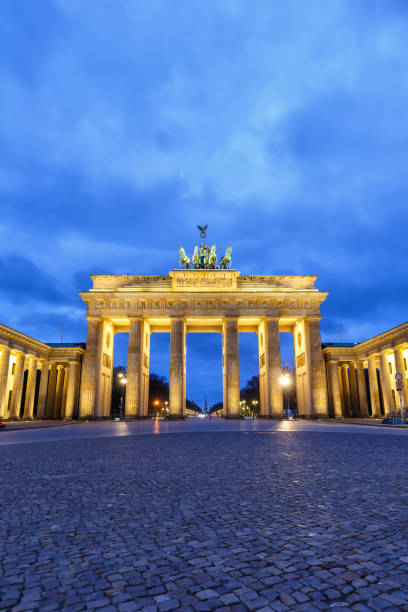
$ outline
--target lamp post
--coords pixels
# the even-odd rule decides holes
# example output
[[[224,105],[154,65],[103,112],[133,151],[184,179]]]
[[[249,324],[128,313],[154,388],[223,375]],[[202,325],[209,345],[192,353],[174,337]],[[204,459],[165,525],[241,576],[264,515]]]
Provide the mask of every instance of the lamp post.
[[[279,381],[282,387],[283,393],[284,412],[284,416],[286,415],[287,418],[289,418],[289,404],[287,396],[286,389],[290,383],[290,377],[289,372],[285,371],[283,371],[279,379]]]
[[[123,402],[124,396],[125,387],[127,382],[127,380],[126,376],[124,372],[120,372],[118,375],[119,381],[121,385],[122,383],[122,389],[120,401],[120,418],[123,418],[124,414]]]
[[[255,412],[254,412],[257,405],[258,405],[258,401],[256,400],[252,400],[251,405],[252,403],[252,416],[254,420],[255,416]]]

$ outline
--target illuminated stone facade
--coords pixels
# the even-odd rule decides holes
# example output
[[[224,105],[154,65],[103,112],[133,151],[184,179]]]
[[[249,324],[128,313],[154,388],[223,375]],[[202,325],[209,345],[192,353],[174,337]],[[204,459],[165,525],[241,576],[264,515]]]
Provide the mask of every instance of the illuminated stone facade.
[[[129,332],[129,340],[125,415],[132,418],[146,418],[148,414],[148,395],[150,352],[150,333],[171,332],[170,367],[170,393],[169,402],[170,418],[184,418],[186,411],[186,334],[197,332],[220,332],[223,337],[223,393],[224,415],[228,418],[240,418],[239,345],[238,332],[257,332],[259,337],[259,360],[261,417],[279,417],[283,415],[283,400],[279,378],[281,374],[279,332],[288,331],[294,333],[299,414],[309,417],[328,415],[327,385],[320,340],[320,305],[328,295],[315,289],[316,276],[241,275],[237,270],[172,270],[168,275],[93,275],[93,289],[80,294],[87,305],[88,332],[86,353],[83,366],[79,416],[83,418],[108,416],[109,412],[112,383],[114,339],[118,332]]]
[[[402,377],[402,398],[404,406],[408,406],[408,384],[407,375],[408,353],[408,322],[361,343],[351,344],[323,344],[323,353],[326,365],[329,393],[329,407],[330,415],[336,418],[345,417],[375,417],[380,418],[387,415],[392,409],[400,406],[399,395],[397,391],[395,374],[400,373]]]
[[[45,344],[0,324],[0,419],[105,418],[110,416],[115,336],[121,332],[129,332],[125,417],[146,418],[148,414],[150,351],[151,333],[166,332],[171,333],[169,408],[171,418],[183,418],[186,414],[186,334],[197,332],[217,332],[222,334],[223,405],[225,418],[240,418],[239,332],[254,332],[258,333],[260,393],[260,416],[264,418],[283,416],[282,388],[279,379],[282,373],[279,332],[292,332],[294,341],[295,382],[299,415],[307,417],[381,417],[400,404],[394,375],[398,372],[403,375],[403,402],[407,407],[408,322],[361,344],[324,344],[322,349],[320,333],[320,305],[328,295],[315,288],[316,276],[241,275],[237,270],[172,270],[168,275],[92,275],[93,288],[80,294],[87,306],[88,330],[86,344]]]
[[[46,344],[0,324],[0,419],[35,419],[62,418],[70,419],[78,413],[80,378],[83,355],[85,354],[85,344]]]

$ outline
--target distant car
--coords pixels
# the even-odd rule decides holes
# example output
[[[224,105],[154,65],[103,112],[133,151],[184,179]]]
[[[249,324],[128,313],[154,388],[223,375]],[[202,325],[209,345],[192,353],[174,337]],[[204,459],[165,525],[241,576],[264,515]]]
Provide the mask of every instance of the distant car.
[[[6,424],[4,423],[0,423],[0,429],[4,429],[6,426]]]

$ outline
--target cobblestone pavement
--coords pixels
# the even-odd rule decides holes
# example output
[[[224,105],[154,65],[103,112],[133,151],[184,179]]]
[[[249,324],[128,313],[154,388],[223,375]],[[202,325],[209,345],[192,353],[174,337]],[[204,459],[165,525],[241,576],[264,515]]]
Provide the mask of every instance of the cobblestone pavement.
[[[32,610],[164,611],[327,610],[343,607],[355,610],[408,610],[407,472],[408,458],[408,438],[404,436],[281,431],[266,433],[184,433],[87,439],[7,445],[0,448],[1,478],[0,568],[1,610],[27,611]]]
[[[0,446],[12,444],[42,441],[45,442],[61,440],[119,436],[155,434],[168,434],[190,432],[205,432],[224,431],[247,432],[294,431],[318,431],[328,433],[338,432],[350,434],[360,433],[371,434],[376,434],[380,431],[385,435],[408,435],[408,427],[381,425],[378,421],[371,419],[364,422],[348,423],[341,421],[318,420],[318,421],[301,419],[293,420],[259,419],[232,420],[213,418],[190,418],[185,421],[152,420],[111,422],[111,420],[91,422],[63,423],[57,421],[47,422],[45,427],[41,425],[34,427],[29,423],[19,423],[16,428],[14,424],[8,423],[5,429],[0,431]],[[46,426],[54,422],[55,426]]]

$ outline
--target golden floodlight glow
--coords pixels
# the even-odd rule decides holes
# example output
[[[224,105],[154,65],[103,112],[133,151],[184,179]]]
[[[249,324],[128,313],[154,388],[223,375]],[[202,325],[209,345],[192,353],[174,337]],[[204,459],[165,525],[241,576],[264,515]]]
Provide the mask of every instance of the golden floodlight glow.
[[[290,378],[288,374],[282,374],[280,377],[279,381],[282,386],[286,386],[289,385],[290,381]]]

